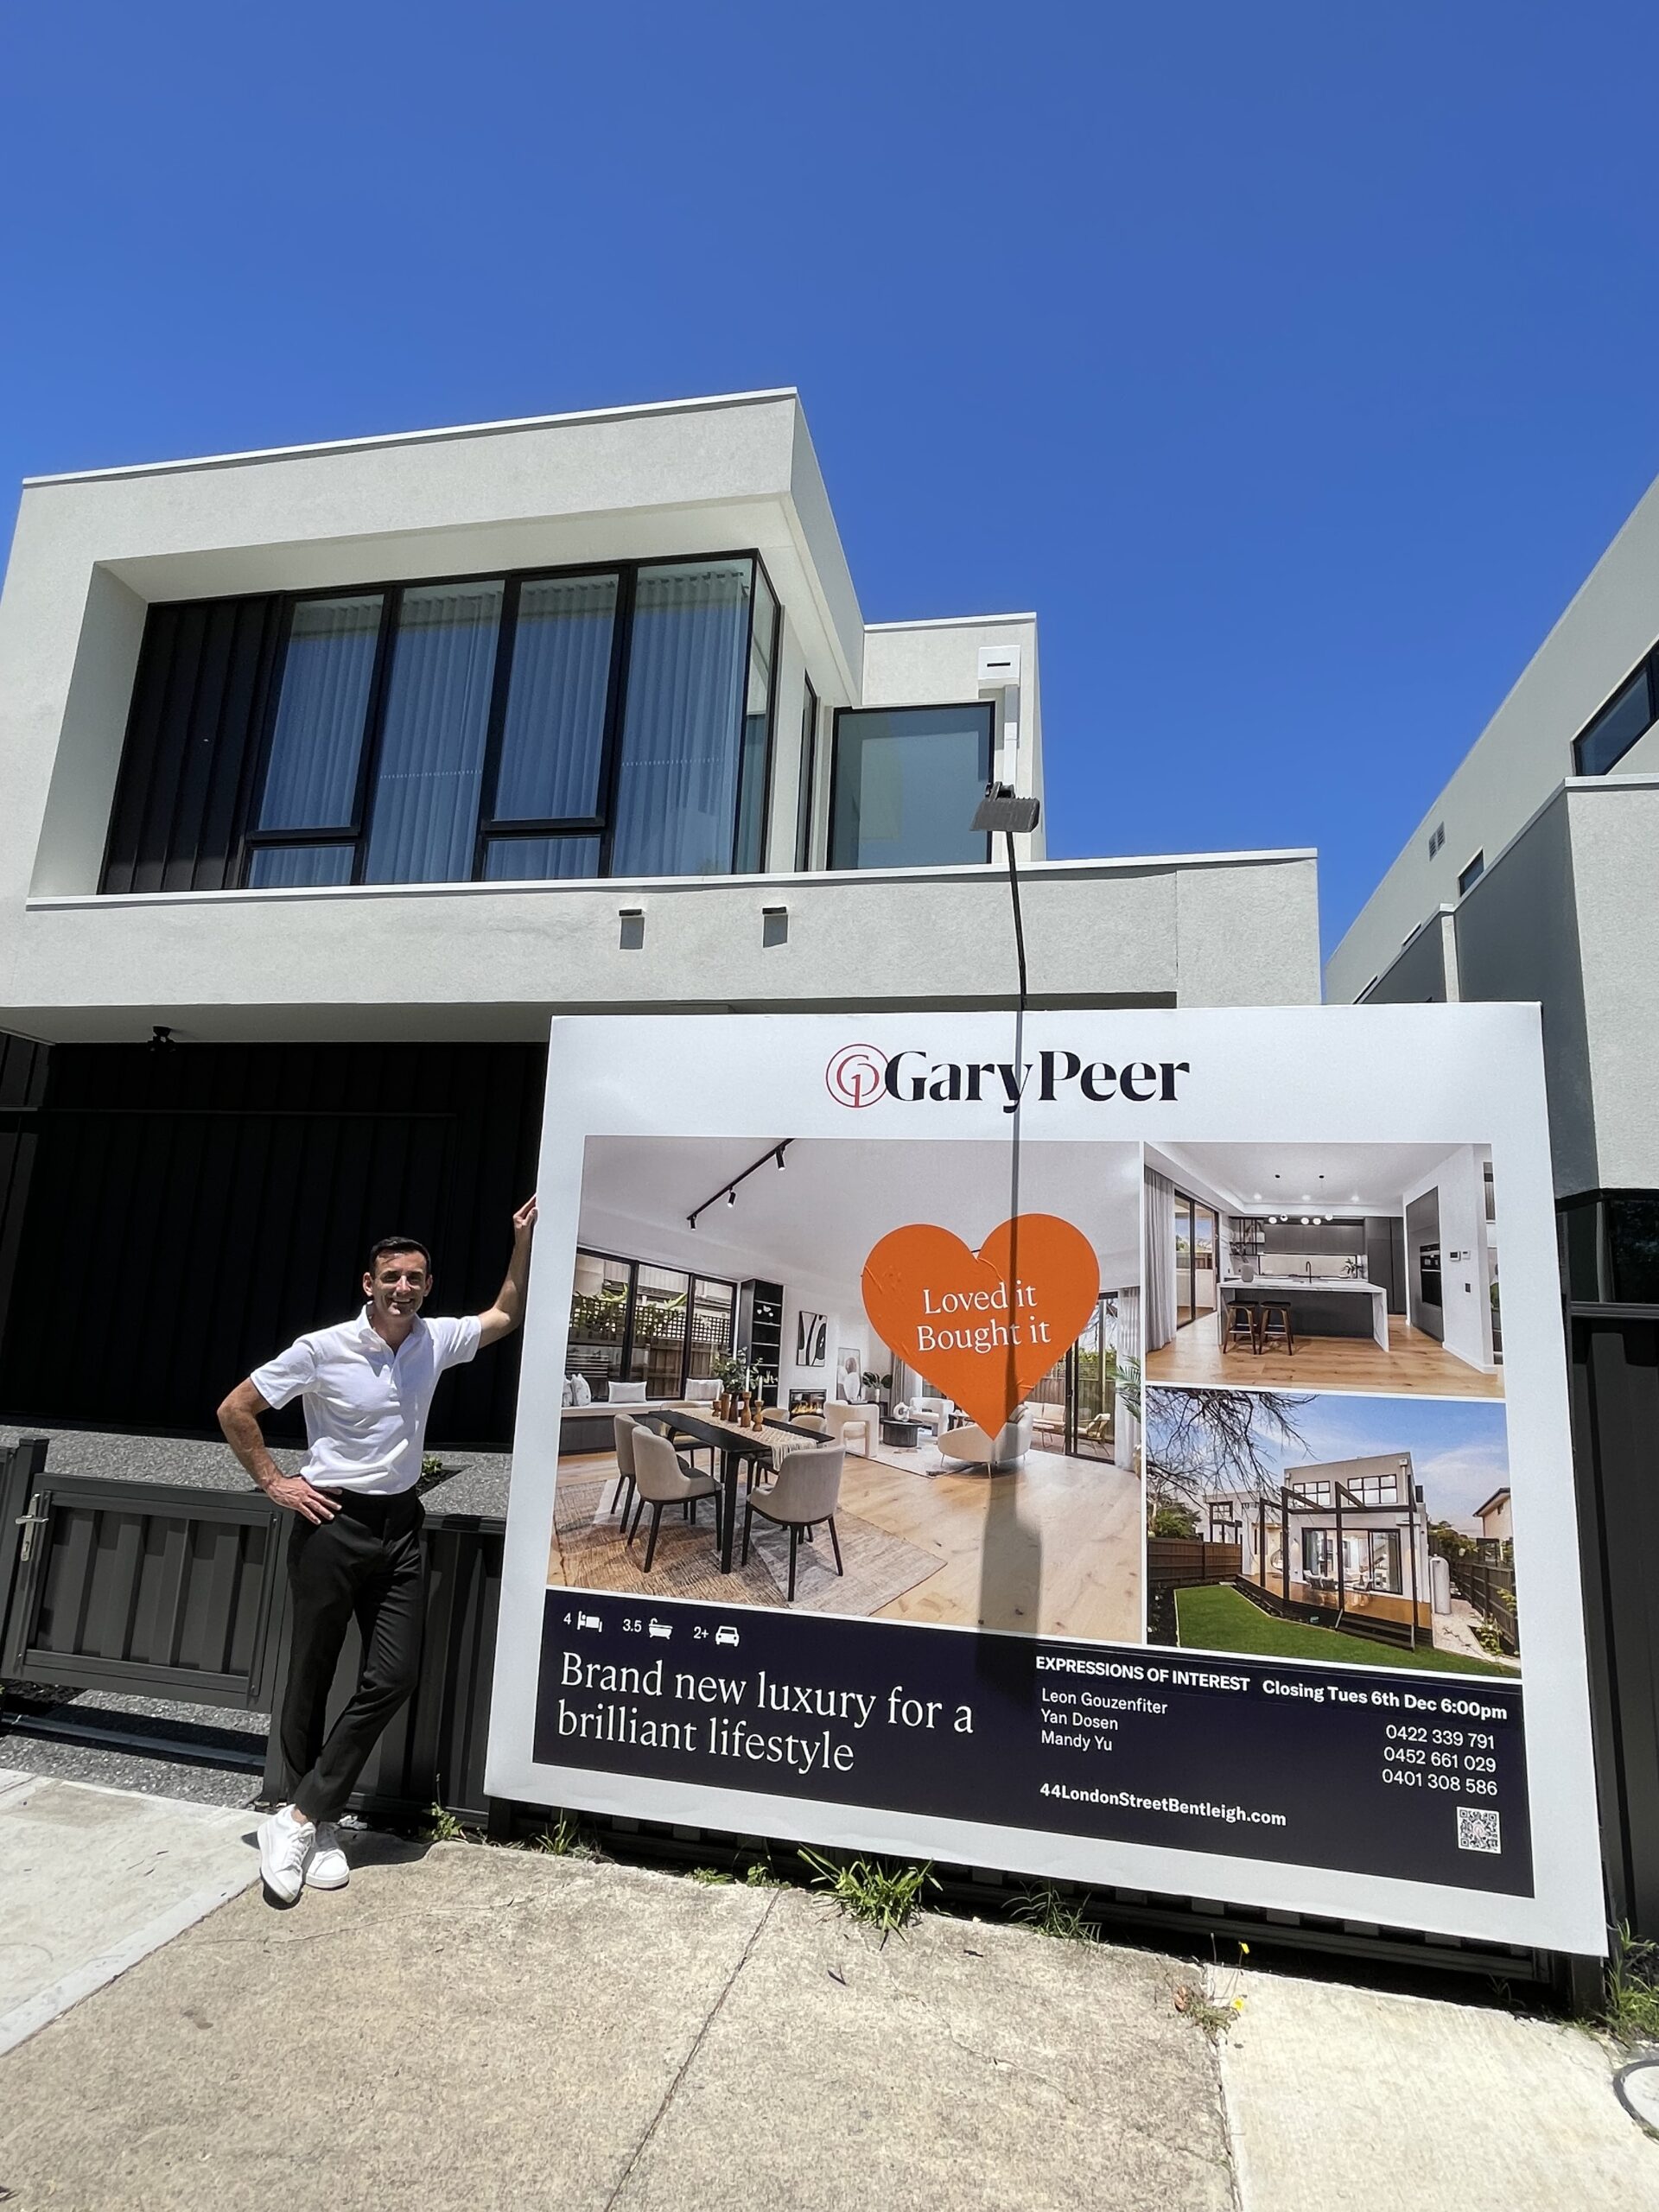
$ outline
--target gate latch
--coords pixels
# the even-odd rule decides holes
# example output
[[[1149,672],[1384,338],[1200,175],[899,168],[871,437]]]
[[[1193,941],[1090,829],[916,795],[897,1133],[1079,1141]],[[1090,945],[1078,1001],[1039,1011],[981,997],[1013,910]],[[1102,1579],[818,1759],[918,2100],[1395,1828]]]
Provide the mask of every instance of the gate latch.
[[[30,1502],[28,1512],[17,1519],[16,1525],[25,1531],[19,1555],[20,1564],[28,1562],[32,1552],[35,1529],[49,1525],[50,1515],[41,1511],[41,1494],[36,1493]]]

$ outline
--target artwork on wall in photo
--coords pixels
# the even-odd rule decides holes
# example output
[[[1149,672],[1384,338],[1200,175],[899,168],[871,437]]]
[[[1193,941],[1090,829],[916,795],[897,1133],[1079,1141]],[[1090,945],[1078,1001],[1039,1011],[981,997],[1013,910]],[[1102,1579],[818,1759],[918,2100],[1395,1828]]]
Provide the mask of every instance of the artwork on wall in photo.
[[[1526,1007],[1437,1007],[1028,1012],[1021,1076],[1003,1017],[948,1013],[860,1017],[859,1052],[910,1077],[849,1102],[824,1076],[849,1040],[835,1016],[582,1018],[556,1025],[542,1148],[540,1287],[528,1314],[486,1785],[493,1796],[1423,1930],[1547,1950],[1593,1953],[1605,1945],[1548,1135],[1537,1024]],[[737,1286],[797,1284],[797,1366],[822,1344],[823,1405],[744,1375]],[[645,1391],[632,1427],[557,1406],[551,1383],[584,1363]],[[776,1128],[791,1130],[788,1175],[758,1178],[716,1224],[686,1217]],[[1179,1088],[1071,1084],[1068,1069],[1146,1064],[1179,1074]],[[583,1254],[633,1287],[617,1314],[593,1310]],[[665,1094],[637,1078],[667,1053],[686,1079]],[[1011,1211],[1009,1100],[1020,1102],[1018,1203]],[[1000,1079],[972,1095],[950,1071],[974,1065]],[[734,1374],[738,1414],[701,1394]],[[1535,1851],[1533,1804],[1548,1807],[1548,1851]]]
[[[811,1369],[821,1367],[825,1363],[827,1346],[827,1322],[824,1315],[800,1310],[798,1313],[798,1325],[795,1363],[798,1368]]]

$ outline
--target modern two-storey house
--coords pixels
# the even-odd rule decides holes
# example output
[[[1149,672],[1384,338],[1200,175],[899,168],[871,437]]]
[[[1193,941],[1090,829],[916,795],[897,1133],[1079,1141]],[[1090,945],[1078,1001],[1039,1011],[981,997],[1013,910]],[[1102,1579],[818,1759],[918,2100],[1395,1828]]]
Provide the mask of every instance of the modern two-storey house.
[[[530,1186],[550,1018],[562,1011],[756,1011],[1011,1004],[1016,980],[1005,867],[972,818],[988,779],[1041,795],[1043,733],[1036,620],[1023,613],[866,623],[798,398],[785,391],[82,474],[26,486],[0,613],[0,1414],[17,1421],[203,1432],[227,1381],[350,1294],[365,1234],[395,1223],[438,1249],[441,1304],[480,1303],[494,1288],[508,1208]],[[1018,841],[1033,1002],[1052,1005],[1284,1004],[1318,995],[1313,859],[1306,853],[1048,860],[1041,828]],[[459,1375],[444,1416],[453,1437],[501,1446],[510,1438],[516,1370],[506,1357]],[[115,1328],[65,1329],[92,1272]]]

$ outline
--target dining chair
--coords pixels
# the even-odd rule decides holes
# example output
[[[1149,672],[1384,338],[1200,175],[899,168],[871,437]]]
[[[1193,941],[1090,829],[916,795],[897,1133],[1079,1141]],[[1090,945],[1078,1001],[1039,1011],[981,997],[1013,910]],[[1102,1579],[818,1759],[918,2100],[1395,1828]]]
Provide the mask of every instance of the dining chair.
[[[627,1501],[634,1494],[636,1481],[632,1440],[639,1425],[631,1415],[618,1414],[613,1421],[618,1469],[618,1480],[611,1507],[612,1511],[620,1511],[626,1528]]]
[[[707,1496],[716,1498],[716,1535],[718,1540],[720,1485],[716,1479],[690,1466],[677,1452],[666,1437],[640,1427],[632,1440],[638,1499],[627,1538],[630,1548],[645,1506],[651,1507],[652,1520],[644,1572],[651,1573],[664,1507],[672,1504],[688,1505],[694,1522],[697,1502]]]
[[[845,1573],[834,1516],[838,1500],[844,1457],[841,1444],[808,1446],[785,1455],[772,1484],[750,1492],[745,1503],[741,1564],[747,1564],[753,1515],[790,1529],[787,1602],[794,1601],[798,1547],[803,1529],[809,1533],[821,1521],[828,1525],[838,1576]]]

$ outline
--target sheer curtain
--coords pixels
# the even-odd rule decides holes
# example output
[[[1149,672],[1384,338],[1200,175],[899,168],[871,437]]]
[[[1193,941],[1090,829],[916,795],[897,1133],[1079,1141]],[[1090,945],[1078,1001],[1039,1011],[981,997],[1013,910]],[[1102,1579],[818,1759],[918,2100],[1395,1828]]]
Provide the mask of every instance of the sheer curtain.
[[[340,599],[301,601],[294,607],[270,758],[257,826],[261,830],[351,829],[365,718],[381,618],[382,596],[376,594]]]
[[[637,578],[611,866],[618,875],[726,874],[733,865],[752,565],[747,560],[641,569]]]
[[[1145,1321],[1147,1350],[1154,1351],[1174,1337],[1177,1325],[1177,1293],[1175,1275],[1175,1194],[1173,1182],[1149,1169],[1146,1173],[1146,1301]]]
[[[398,616],[369,830],[365,880],[371,882],[437,882],[471,878],[480,785],[503,592],[500,582],[424,587],[405,590]]]
[[[598,815],[599,782],[617,594],[615,575],[531,580],[521,587],[513,639],[512,667],[493,810],[502,821],[563,820]]]

